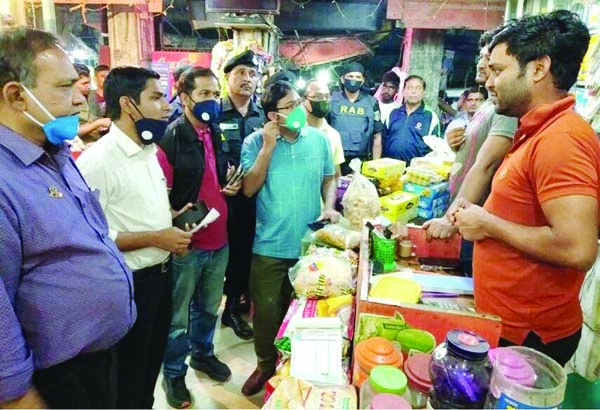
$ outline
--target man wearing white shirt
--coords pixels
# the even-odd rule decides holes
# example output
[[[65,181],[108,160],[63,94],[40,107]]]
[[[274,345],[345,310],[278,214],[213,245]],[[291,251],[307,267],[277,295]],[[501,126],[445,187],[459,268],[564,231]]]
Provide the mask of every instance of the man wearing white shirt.
[[[341,175],[340,164],[344,163],[345,159],[340,133],[329,125],[325,118],[330,110],[331,95],[327,85],[317,80],[310,80],[305,88],[304,97],[304,108],[307,114],[307,121],[308,125],[321,131],[328,139],[332,156],[333,163],[335,167],[335,176],[337,180]]]
[[[165,179],[156,156],[157,149],[154,144],[163,136],[170,113],[170,109],[159,82],[159,73],[139,67],[120,67],[112,70],[106,79],[104,90],[107,113],[113,122],[108,134],[81,155],[76,162],[89,185],[100,191],[100,202],[108,220],[110,235],[124,255],[128,266],[133,272],[134,291],[138,314],[136,323],[118,346],[118,389],[117,408],[152,408],[154,389],[164,353],[170,323],[172,282],[169,261],[170,252],[178,253],[186,251],[192,235],[172,226],[172,218]]]
[[[400,78],[394,71],[389,71],[384,74],[382,79],[380,100],[379,105],[381,116],[381,120],[386,128],[389,124],[390,113],[395,109],[401,107],[401,100],[396,101],[396,96],[399,90],[400,82]]]

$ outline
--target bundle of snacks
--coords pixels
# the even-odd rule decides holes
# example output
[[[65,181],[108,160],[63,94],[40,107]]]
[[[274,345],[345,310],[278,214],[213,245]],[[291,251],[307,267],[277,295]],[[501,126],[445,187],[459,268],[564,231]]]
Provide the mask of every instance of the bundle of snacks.
[[[364,176],[359,173],[355,173],[352,181],[346,191],[342,200],[343,210],[343,214],[350,222],[354,227],[361,228],[363,224],[364,219],[373,219],[381,214],[379,199],[376,187]]]
[[[349,222],[341,222],[334,224],[330,224],[319,230],[315,234],[315,238],[320,241],[328,245],[343,249],[354,249],[360,247],[361,232],[350,225]]]
[[[353,265],[350,259],[343,256],[342,252],[335,253],[333,249],[323,249],[323,251],[316,251],[303,257],[289,271],[290,282],[294,288],[296,295],[311,298],[325,298],[353,293],[355,288],[354,283],[354,272]]]
[[[358,404],[355,389],[352,385],[336,386],[317,386],[307,382],[291,377],[283,377],[276,380],[268,381],[276,388],[263,407],[263,410],[268,409],[323,409],[327,408],[336,409],[346,409],[350,410],[357,409]]]

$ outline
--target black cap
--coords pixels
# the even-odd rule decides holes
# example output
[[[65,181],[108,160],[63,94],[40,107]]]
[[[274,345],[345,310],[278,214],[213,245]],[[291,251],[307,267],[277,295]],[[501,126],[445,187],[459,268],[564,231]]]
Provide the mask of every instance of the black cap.
[[[353,63],[346,64],[343,68],[342,72],[342,76],[348,73],[353,72],[359,72],[363,74],[364,76],[364,69],[363,65],[357,62],[353,62]]]
[[[232,58],[228,61],[224,67],[224,73],[228,73],[234,69],[237,65],[243,65],[254,68],[258,70],[259,66],[258,56],[252,50],[248,50]]]
[[[296,79],[297,79],[295,74],[290,71],[284,70],[276,73],[269,77],[265,83],[265,87],[267,87],[277,81],[285,81],[295,86]]]

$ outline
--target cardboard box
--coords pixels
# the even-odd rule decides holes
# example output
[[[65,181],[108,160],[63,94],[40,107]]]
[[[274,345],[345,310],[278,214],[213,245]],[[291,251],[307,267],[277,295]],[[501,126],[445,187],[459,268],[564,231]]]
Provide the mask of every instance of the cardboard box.
[[[389,219],[392,222],[398,222],[405,223],[417,217],[418,213],[418,202],[419,198],[416,194],[400,191],[380,198],[380,202],[382,215]]]
[[[440,205],[444,200],[445,198],[449,198],[449,185],[447,181],[425,186],[420,185],[409,182],[404,182],[403,191],[417,194],[420,198],[419,203],[419,207],[430,210],[435,207]]]
[[[406,163],[400,160],[389,158],[382,158],[377,160],[367,161],[362,164],[361,174],[378,179],[388,179],[396,176],[399,178],[404,172],[406,167]]]

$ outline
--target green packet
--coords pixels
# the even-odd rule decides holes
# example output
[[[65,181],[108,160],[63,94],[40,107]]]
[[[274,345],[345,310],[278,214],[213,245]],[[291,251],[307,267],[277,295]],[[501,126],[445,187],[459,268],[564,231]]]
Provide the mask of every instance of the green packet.
[[[400,332],[408,327],[401,313],[395,312],[394,317],[380,315],[367,313],[361,313],[359,319],[357,332],[355,332],[355,343],[359,343],[364,340],[377,336],[383,337],[391,341],[395,341],[399,333]]]

